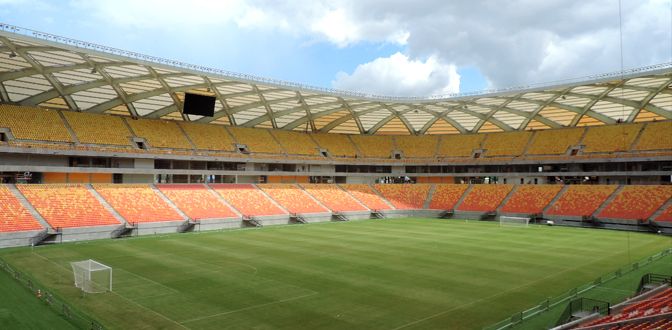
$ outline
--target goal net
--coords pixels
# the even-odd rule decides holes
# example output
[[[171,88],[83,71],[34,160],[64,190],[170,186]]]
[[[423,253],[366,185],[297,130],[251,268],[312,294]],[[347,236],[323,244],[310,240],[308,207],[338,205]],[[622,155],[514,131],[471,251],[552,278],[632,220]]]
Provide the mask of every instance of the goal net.
[[[521,217],[517,217],[501,216],[500,215],[499,220],[500,227],[528,227],[530,219],[531,218]]]
[[[72,262],[71,266],[74,274],[75,286],[85,292],[90,293],[99,293],[108,291],[112,291],[112,268],[96,261],[90,259],[85,261]]]

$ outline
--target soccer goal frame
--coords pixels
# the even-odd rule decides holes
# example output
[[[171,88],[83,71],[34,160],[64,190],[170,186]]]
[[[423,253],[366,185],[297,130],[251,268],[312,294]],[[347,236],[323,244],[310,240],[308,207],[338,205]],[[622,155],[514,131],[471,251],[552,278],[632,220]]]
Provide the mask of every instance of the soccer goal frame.
[[[499,223],[500,227],[528,227],[531,219],[527,217],[520,217],[504,216],[500,216],[499,219]]]
[[[112,268],[94,260],[90,259],[76,262],[71,262],[71,266],[73,271],[75,286],[83,291],[87,293],[100,293],[110,291],[112,291],[113,280],[112,273]]]

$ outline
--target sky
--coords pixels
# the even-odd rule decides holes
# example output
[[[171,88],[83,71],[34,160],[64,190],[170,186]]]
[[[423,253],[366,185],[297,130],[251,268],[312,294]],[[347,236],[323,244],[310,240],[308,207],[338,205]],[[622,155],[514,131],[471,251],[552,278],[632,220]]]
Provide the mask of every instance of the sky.
[[[393,96],[419,96],[442,95],[554,82],[621,70],[621,63],[625,69],[672,62],[672,0],[622,0],[619,20],[619,0],[465,0],[461,1],[433,0],[418,1],[398,0],[222,0],[218,1],[134,0],[0,0],[0,22],[99,44],[204,66],[323,87]]]

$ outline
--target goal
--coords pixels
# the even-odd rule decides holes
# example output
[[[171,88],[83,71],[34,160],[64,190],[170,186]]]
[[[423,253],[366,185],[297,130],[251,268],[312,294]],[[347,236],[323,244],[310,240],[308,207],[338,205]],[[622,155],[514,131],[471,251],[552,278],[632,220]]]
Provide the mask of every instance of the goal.
[[[74,274],[75,286],[85,292],[90,293],[99,293],[108,291],[112,291],[112,268],[96,261],[90,259],[76,262],[71,262],[71,266]]]
[[[501,216],[500,215],[499,220],[500,227],[528,227],[529,225],[530,218],[522,217],[517,217]]]

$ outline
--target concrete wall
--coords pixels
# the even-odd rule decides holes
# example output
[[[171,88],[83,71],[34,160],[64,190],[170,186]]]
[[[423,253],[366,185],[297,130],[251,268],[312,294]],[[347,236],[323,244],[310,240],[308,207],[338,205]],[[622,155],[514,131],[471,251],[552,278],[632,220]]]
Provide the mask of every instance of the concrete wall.
[[[123,174],[122,177],[122,182],[125,183],[153,183],[154,181],[154,175],[150,174]]]

